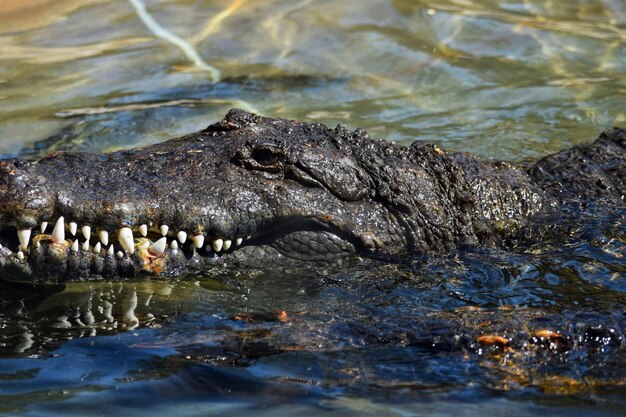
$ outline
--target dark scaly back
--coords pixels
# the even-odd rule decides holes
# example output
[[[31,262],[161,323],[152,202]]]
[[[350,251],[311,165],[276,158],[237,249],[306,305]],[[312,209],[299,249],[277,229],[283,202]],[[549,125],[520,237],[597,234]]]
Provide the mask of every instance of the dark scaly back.
[[[343,135],[351,135],[354,154],[362,168],[366,170],[373,183],[373,198],[392,212],[404,227],[410,253],[447,252],[460,245],[479,245],[495,246],[515,235],[536,214],[542,210],[544,203],[544,194],[519,165],[486,161],[469,154],[446,152],[435,146],[416,141],[411,147],[404,147],[385,141],[371,141],[365,131],[358,130],[354,132],[344,131]]]
[[[539,161],[527,171],[537,184],[559,203],[570,203],[586,206],[594,204],[626,205],[626,129],[613,128],[602,133],[598,139],[592,143],[573,147],[545,157]]]

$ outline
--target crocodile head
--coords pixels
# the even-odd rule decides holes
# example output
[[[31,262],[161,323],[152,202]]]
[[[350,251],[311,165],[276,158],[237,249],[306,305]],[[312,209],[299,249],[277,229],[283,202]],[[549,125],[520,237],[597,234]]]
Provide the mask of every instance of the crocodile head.
[[[36,162],[5,160],[0,163],[0,272],[5,279],[83,279],[142,275],[173,276],[200,271],[205,265],[263,263],[284,259],[326,261],[352,254],[394,254],[405,250],[408,238],[394,211],[382,204],[372,177],[356,154],[366,147],[377,148],[377,154],[404,154],[407,148],[367,139],[364,131],[350,132],[342,128],[330,129],[320,124],[306,124],[257,116],[233,109],[224,119],[201,132],[148,147],[103,154],[56,152]]]

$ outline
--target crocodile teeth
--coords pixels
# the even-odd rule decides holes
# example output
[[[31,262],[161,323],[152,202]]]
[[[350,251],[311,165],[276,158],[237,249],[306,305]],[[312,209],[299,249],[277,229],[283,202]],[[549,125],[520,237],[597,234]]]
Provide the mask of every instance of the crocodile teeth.
[[[89,241],[87,240],[83,243],[82,247],[83,251],[88,251],[89,249]]]
[[[102,243],[104,246],[108,245],[108,240],[109,242],[108,236],[108,232],[105,230],[99,230],[98,233],[99,238]]]
[[[114,253],[114,246],[112,243],[110,247],[109,247],[107,251],[107,255],[111,255],[111,257]]]
[[[146,224],[142,224],[139,228],[139,230],[140,234],[144,237],[146,237],[148,232],[148,228]]]
[[[21,251],[19,251],[16,256],[19,261],[24,260],[24,253]]]
[[[235,241],[236,246],[242,245],[241,244],[243,240],[242,238],[237,238]]]
[[[39,241],[36,241],[34,245],[35,248],[37,249],[41,247],[41,245]]]
[[[160,228],[161,234],[164,236],[166,236],[169,230],[169,226],[165,225],[161,225]]]
[[[178,244],[176,240],[173,240],[170,245],[171,249],[173,250],[177,250],[178,248]]]
[[[59,243],[60,244],[65,242],[65,236],[64,219],[62,215],[57,221],[55,225],[51,236],[51,240],[55,243]]]
[[[101,243],[99,242],[97,242],[94,247],[94,249],[93,247],[94,253],[99,254],[101,251]]]
[[[223,245],[223,249],[226,251],[231,247],[232,241],[230,240],[224,240]]]
[[[124,255],[122,251],[118,251],[116,254],[117,257],[121,259],[121,257],[122,259]]]
[[[187,233],[184,231],[179,231],[177,235],[177,237],[181,243],[185,243],[185,242],[187,238]]]
[[[192,240],[195,247],[199,249],[200,248],[203,246],[205,237],[204,236],[204,235],[199,234],[201,235],[196,235],[192,237]]]
[[[217,253],[221,251],[224,243],[222,239],[217,239],[212,242],[212,246],[215,252]]]
[[[25,229],[23,230],[18,230],[17,235],[18,233],[18,238],[20,245],[20,249],[25,251],[28,247],[29,241],[30,241],[31,231],[30,229]]]
[[[162,237],[153,244],[148,249],[150,253],[156,256],[161,256],[164,252],[167,246],[167,239],[166,237]]]
[[[77,223],[73,222],[70,222],[68,226],[69,226],[69,230],[72,236],[75,236],[77,231]]]
[[[42,234],[44,233],[48,225],[48,222],[45,222],[45,221],[41,223],[40,228]]]
[[[78,246],[78,239],[75,239],[71,246],[71,251],[74,252],[78,252],[79,247]]]
[[[91,227],[87,225],[86,225],[81,228],[81,230],[83,235],[88,242],[90,240],[91,232]]]
[[[132,230],[128,227],[122,227],[119,231],[118,238],[121,246],[125,250],[130,254],[134,254],[134,240]]]

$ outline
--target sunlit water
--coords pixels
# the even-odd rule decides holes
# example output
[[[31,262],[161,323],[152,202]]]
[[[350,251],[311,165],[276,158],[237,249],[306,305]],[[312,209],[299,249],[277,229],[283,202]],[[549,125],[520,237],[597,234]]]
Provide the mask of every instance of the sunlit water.
[[[0,414],[90,415],[138,413],[156,415],[491,415],[622,415],[626,390],[624,341],[626,302],[626,229],[618,219],[612,228],[573,240],[563,247],[541,247],[524,254],[478,252],[376,267],[215,273],[173,282],[80,283],[43,288],[2,284],[0,302]],[[524,160],[590,140],[607,127],[626,124],[626,3],[620,0],[568,1],[313,1],[146,1],[146,6],[157,23],[185,41],[206,66],[195,63],[179,48],[146,27],[129,1],[33,0],[28,8],[18,1],[0,2],[0,155],[37,158],[57,149],[104,151],[152,143],[202,128],[222,117],[230,107],[241,107],[267,115],[367,128],[371,135],[407,143],[417,139],[495,159]],[[515,334],[551,329],[571,336],[572,353],[535,352],[515,343]],[[506,352],[476,349],[477,336],[494,333],[513,340]]]

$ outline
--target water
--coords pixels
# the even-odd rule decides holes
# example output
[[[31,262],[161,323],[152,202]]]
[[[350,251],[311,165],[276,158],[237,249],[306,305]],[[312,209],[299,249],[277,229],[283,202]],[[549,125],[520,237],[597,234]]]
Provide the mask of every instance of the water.
[[[350,270],[333,269],[221,272],[170,282],[78,283],[44,289],[3,284],[0,293],[0,411],[4,415],[95,415],[147,413],[169,415],[485,415],[621,415],[624,405],[626,232],[622,221],[591,236],[575,236],[562,247],[540,247],[525,254],[480,252]],[[36,158],[56,149],[104,151],[153,143],[203,128],[237,105],[273,116],[367,128],[372,135],[407,143],[417,139],[495,159],[525,160],[590,140],[612,125],[626,125],[626,3],[617,0],[560,2],[475,0],[437,1],[147,1],[148,13],[163,27],[185,40],[207,66],[192,61],[180,48],[153,35],[128,1],[36,0],[27,7],[16,1],[0,2],[0,155]],[[527,342],[539,330],[559,331],[563,336],[540,348]],[[484,334],[508,337],[508,347],[476,342]],[[219,82],[213,82],[209,66],[219,70]]]

